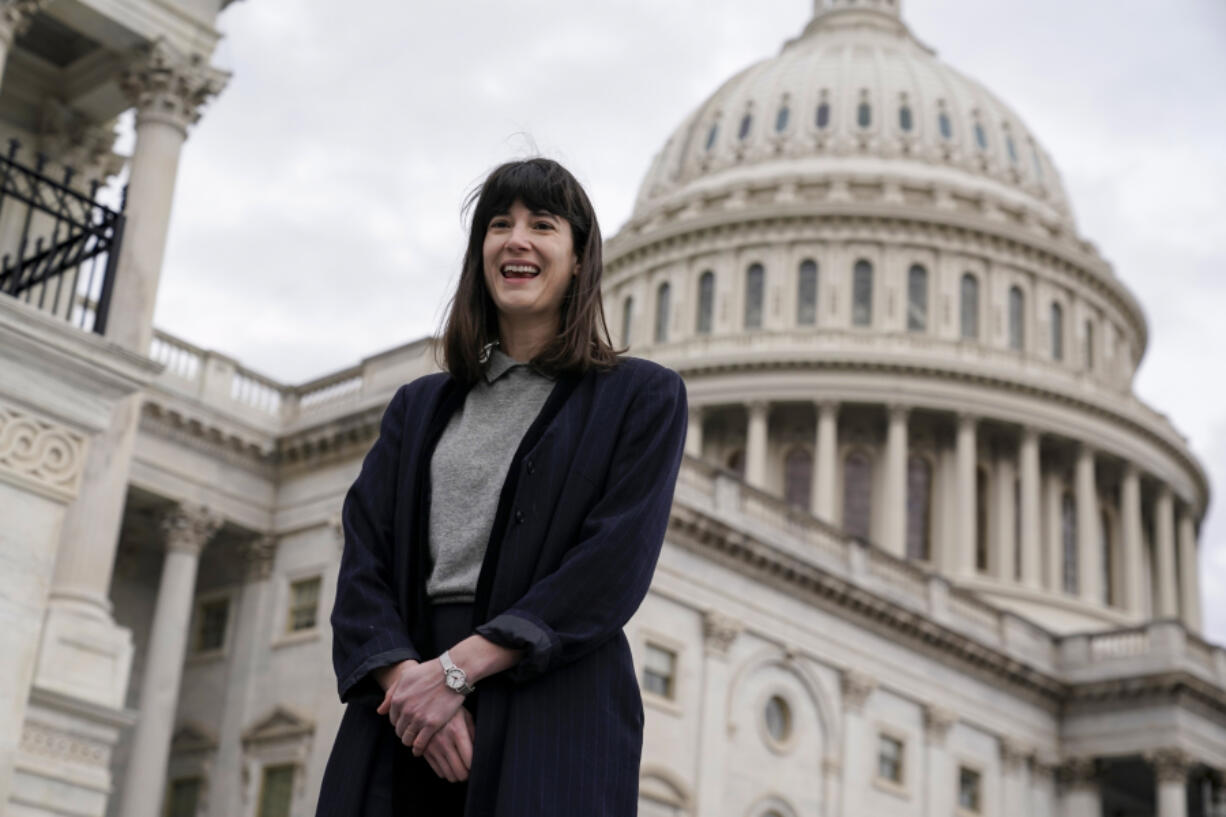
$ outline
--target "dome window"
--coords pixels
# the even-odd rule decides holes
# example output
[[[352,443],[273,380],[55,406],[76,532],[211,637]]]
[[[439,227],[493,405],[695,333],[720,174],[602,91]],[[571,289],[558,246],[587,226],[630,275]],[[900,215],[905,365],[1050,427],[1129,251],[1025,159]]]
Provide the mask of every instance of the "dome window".
[[[1052,303],[1050,311],[1050,334],[1051,358],[1056,361],[1062,361],[1064,356],[1063,351],[1063,340],[1064,336],[1063,321],[1063,309],[1060,303]]]
[[[1009,292],[1009,310],[1008,336],[1010,349],[1021,352],[1024,347],[1025,334],[1024,329],[1025,301],[1023,291],[1017,286],[1012,286]]]
[[[664,343],[668,341],[668,329],[670,309],[671,291],[669,283],[665,282],[659,285],[657,292],[655,330],[654,338],[656,343]]]
[[[1018,163],[1018,156],[1014,142],[1010,134],[1006,134],[1005,138],[1007,151],[1011,162],[1015,165]]]
[[[980,150],[987,150],[988,145],[986,133],[981,123],[977,122],[976,121],[974,129],[976,142]]]
[[[979,335],[979,282],[975,275],[968,272],[962,276],[960,290],[960,311],[961,337],[965,339],[977,339]]]
[[[816,262],[811,259],[807,259],[799,266],[797,289],[797,325],[815,325],[817,321],[817,304],[818,270]]]
[[[899,110],[899,127],[905,132],[911,132],[913,127],[913,118],[911,109],[904,105]]]
[[[871,126],[872,120],[872,113],[870,104],[867,102],[861,102],[857,109],[857,124],[862,128],[867,128]]]
[[[713,123],[710,128],[706,139],[705,150],[710,151],[714,146],[718,137],[719,128],[718,123]]]
[[[928,304],[928,273],[924,267],[918,264],[911,267],[908,274],[908,291],[907,330],[913,332],[924,332],[927,328]]]
[[[748,268],[746,276],[744,314],[744,328],[749,329],[760,329],[762,325],[764,296],[765,271],[763,265],[755,263]]]
[[[743,141],[749,136],[752,128],[752,115],[747,113],[744,116],[741,121],[738,135],[739,139]]]
[[[942,138],[948,141],[952,139],[952,127],[950,119],[947,113],[943,111],[939,114],[938,121],[939,128]]]
[[[701,275],[699,281],[699,289],[698,310],[696,330],[698,334],[710,334],[712,330],[715,278],[713,271],[708,270]]]
[[[872,322],[873,276],[873,267],[867,260],[862,259],[856,262],[853,272],[853,284],[852,323],[856,326],[870,326]]]
[[[790,109],[785,105],[778,110],[775,126],[776,131],[780,133],[787,129],[790,117]]]
[[[816,117],[816,124],[819,129],[824,129],[828,127],[830,123],[830,107],[828,103],[823,100],[818,107]]]

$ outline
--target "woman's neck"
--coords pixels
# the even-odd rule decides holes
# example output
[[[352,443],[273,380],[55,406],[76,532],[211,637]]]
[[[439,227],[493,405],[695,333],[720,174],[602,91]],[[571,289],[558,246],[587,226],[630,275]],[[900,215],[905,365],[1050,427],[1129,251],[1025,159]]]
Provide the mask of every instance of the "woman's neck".
[[[499,324],[500,332],[500,347],[502,352],[518,362],[528,362],[545,348],[558,333],[560,318],[556,317],[549,321],[534,321],[528,322],[508,320],[505,316],[500,316]]]

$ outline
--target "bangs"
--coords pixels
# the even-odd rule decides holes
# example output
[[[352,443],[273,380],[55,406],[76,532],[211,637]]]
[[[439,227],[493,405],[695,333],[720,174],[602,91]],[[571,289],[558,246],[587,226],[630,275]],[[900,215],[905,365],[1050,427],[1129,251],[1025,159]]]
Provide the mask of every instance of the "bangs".
[[[586,234],[590,228],[586,214],[586,198],[574,177],[557,163],[540,158],[500,165],[470,197],[464,209],[473,209],[473,228],[482,232],[493,217],[508,212],[517,199],[533,212],[545,212],[566,219],[577,233]],[[576,244],[580,243],[580,236],[576,234]]]

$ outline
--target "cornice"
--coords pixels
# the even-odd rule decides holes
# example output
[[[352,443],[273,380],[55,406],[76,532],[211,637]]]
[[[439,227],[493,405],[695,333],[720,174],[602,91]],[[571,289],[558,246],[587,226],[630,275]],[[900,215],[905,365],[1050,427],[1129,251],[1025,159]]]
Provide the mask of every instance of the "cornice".
[[[1062,710],[1063,715],[1075,714],[1106,706],[1112,708],[1123,701],[1133,706],[1146,702],[1169,703],[1173,701],[1211,716],[1219,723],[1226,726],[1226,691],[1186,671],[1179,670],[1082,683],[1071,686]]]
[[[381,403],[340,416],[332,418],[323,423],[299,429],[277,439],[274,459],[279,469],[284,473],[315,467],[325,462],[349,459],[365,452],[377,436],[386,406]]]

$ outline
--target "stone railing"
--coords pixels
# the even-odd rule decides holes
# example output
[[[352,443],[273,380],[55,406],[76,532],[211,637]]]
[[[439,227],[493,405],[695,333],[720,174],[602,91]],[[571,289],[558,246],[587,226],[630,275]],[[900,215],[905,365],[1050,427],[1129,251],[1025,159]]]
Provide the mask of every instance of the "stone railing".
[[[1069,682],[1091,682],[1130,676],[1154,675],[1180,669],[1226,690],[1226,650],[1191,633],[1178,620],[1156,620],[1142,626],[1121,630],[1065,636],[1058,641],[1059,668]]]

